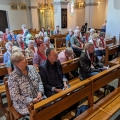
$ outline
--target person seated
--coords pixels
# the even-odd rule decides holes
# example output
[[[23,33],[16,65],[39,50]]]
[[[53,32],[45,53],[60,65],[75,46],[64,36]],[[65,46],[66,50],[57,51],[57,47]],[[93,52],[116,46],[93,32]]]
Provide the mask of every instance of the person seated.
[[[73,49],[69,47],[66,48],[66,49],[62,51],[58,54],[58,58],[61,63],[65,62],[69,60],[74,59],[74,56]],[[65,75],[68,80],[70,80],[76,77],[78,77],[78,74],[76,70],[72,71],[66,74]],[[66,65],[65,63],[64,67]]]
[[[26,47],[25,43],[24,43],[22,34],[18,34],[16,38],[16,41],[14,41],[14,45],[18,47],[22,50],[24,50]]]
[[[91,32],[87,31],[82,38],[82,40],[85,44],[86,43],[88,42],[90,38],[88,37],[90,37],[90,33]]]
[[[75,30],[77,30],[81,31],[79,25],[78,27],[77,25]],[[80,31],[80,39],[82,39],[82,35]]]
[[[2,55],[2,48],[0,46],[0,55]]]
[[[39,74],[34,67],[35,66],[29,65],[28,65],[27,61],[22,53],[23,52],[16,52],[11,55],[11,61],[12,63],[15,67],[14,71],[10,74],[8,81],[8,86],[10,93],[10,94],[13,104],[14,107],[17,112],[23,115],[25,115],[29,114],[28,107],[29,104],[32,103],[34,104],[46,98],[46,96],[44,94],[44,89],[43,84],[41,80],[41,78]]]
[[[10,58],[12,50],[13,43],[11,42],[7,42],[5,45],[7,51],[5,52],[3,58],[5,64],[6,62],[7,64],[8,60],[10,60]]]
[[[34,57],[35,50],[34,45],[34,41],[33,40],[29,40],[28,43],[28,48],[25,49],[25,56],[26,58],[33,57]]]
[[[9,75],[14,69],[14,67],[10,60],[9,59],[6,65],[8,73]],[[22,50],[16,46],[13,46],[12,49],[12,54],[16,52],[20,52]]]
[[[47,59],[44,63],[40,65],[40,75],[42,79],[45,91],[45,95],[48,97],[49,97],[57,93],[62,91],[64,89],[68,88],[68,86],[66,82],[67,82],[67,79],[63,75],[62,71],[62,67],[59,60],[58,59],[58,55],[55,49],[51,48],[48,48],[46,52]]]
[[[38,68],[46,59],[45,51],[46,49],[46,44],[42,41],[38,41],[40,42],[37,42],[38,51],[35,53],[34,54],[33,60],[33,64],[38,70]]]
[[[75,34],[71,37],[70,42],[72,48],[75,54],[78,54],[79,57],[83,48],[83,44],[80,38],[80,31],[79,30],[75,30],[74,33]]]
[[[80,68],[79,72],[80,80],[84,80],[87,79],[87,78],[97,74],[100,72],[99,68],[103,68],[104,65],[100,62],[99,61],[97,57],[95,52],[94,51],[94,43],[92,42],[88,42],[85,44],[85,48],[82,52],[80,58]]]
[[[3,36],[3,32],[1,30],[0,32],[0,43],[2,40]]]
[[[101,32],[99,36],[100,36],[98,43],[98,45],[99,49],[104,50],[105,50],[106,46],[105,37],[105,33],[103,32]]]
[[[47,32],[45,32],[45,28],[43,26],[41,30],[39,33],[40,36],[45,37],[47,36]]]
[[[9,35],[8,36],[8,41],[14,42],[15,39],[16,41],[16,34],[13,33],[15,32],[11,30]]]
[[[2,38],[3,41],[8,40],[8,36],[10,33],[10,31],[7,27],[5,30],[5,34],[4,32]]]
[[[33,38],[34,37],[30,34],[27,34],[26,39],[25,41],[24,41],[26,45],[27,47],[27,45],[30,39],[31,41]]]
[[[61,34],[60,30],[59,29],[59,25],[57,25],[55,30],[53,32],[54,35],[58,35]]]
[[[92,40],[92,36],[95,32],[96,33],[95,29],[91,28],[90,31],[90,33],[89,40],[87,41],[91,42]]]
[[[105,57],[105,50],[100,47],[99,45],[99,41],[101,41],[98,34],[96,33],[95,32],[92,36],[92,40],[94,44],[95,50],[97,56],[103,56],[104,55]]]
[[[62,51],[58,54],[58,58],[61,63],[65,62],[69,60],[74,59],[74,53],[72,48],[68,47],[66,49]]]
[[[73,30],[71,29],[69,29],[69,33],[66,37],[66,46],[69,47],[71,47],[69,45],[71,37],[73,36]]]
[[[49,26],[47,28],[47,36],[51,37],[49,36],[53,35],[53,31],[51,30]]]
[[[22,36],[24,41],[26,41],[26,38],[27,34],[30,34],[29,30],[28,30],[26,25],[24,23],[21,27],[23,31],[23,36]]]
[[[46,45],[46,49],[50,48],[54,48],[53,44],[51,43],[50,42],[50,38],[48,37],[44,37],[44,42]]]

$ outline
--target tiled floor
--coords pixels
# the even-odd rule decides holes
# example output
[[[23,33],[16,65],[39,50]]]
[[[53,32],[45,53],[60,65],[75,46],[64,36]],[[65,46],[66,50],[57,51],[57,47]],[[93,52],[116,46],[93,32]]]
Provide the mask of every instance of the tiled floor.
[[[115,87],[116,89],[117,87],[118,83],[117,85],[118,81],[117,79],[113,81],[109,84]],[[110,119],[111,120],[115,120],[115,119],[120,113],[120,109],[117,113],[116,111],[116,115],[115,113]],[[0,120],[6,120],[6,117],[5,119],[4,115],[0,109]],[[7,99],[4,99],[4,103],[6,100]],[[96,97],[95,99],[97,99]],[[86,102],[85,103],[86,105]],[[73,114],[73,113],[72,112],[72,114]]]

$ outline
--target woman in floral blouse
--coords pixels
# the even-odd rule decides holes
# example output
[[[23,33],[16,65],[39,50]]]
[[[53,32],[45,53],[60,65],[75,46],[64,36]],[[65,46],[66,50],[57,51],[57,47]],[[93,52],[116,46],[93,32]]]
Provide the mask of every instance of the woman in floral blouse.
[[[44,95],[44,90],[42,81],[40,76],[34,67],[30,65],[26,65],[28,64],[26,60],[24,54],[23,56],[22,52],[16,52],[11,55],[11,59],[12,65],[13,63],[15,67],[13,72],[11,73],[9,77],[8,84],[9,89],[11,98],[13,102],[13,105],[17,112],[18,112],[23,115],[29,114],[28,107],[29,104],[32,103],[37,103],[47,97],[45,96]]]

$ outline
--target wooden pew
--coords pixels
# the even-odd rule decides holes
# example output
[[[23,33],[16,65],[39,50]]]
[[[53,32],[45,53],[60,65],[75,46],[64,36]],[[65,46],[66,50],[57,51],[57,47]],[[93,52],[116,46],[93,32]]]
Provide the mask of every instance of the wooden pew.
[[[120,101],[119,103],[120,99],[120,87],[118,88],[107,96],[101,100],[97,103],[93,105],[93,106],[83,113],[74,119],[75,120],[86,120],[84,119],[91,120],[107,120],[114,114],[119,110],[120,106]]]
[[[9,120],[9,112],[8,108],[5,107],[2,100],[2,93],[6,92],[5,91],[5,87],[4,84],[2,85],[0,85],[0,108],[3,112],[5,116],[7,119],[8,120]],[[6,67],[0,66],[0,76],[2,76],[8,74],[7,69]]]
[[[61,62],[63,74],[69,73],[70,72],[79,68],[80,66],[79,59],[81,58],[76,58],[62,63]],[[71,86],[72,86],[76,84],[82,80],[78,79],[78,77],[73,79],[68,82],[70,85]]]
[[[9,91],[7,78],[5,76],[4,81],[6,93],[8,104],[9,113],[10,117],[10,120],[17,120],[21,118],[22,117],[24,117],[22,115],[17,112],[13,106],[12,101],[10,97],[10,95]]]
[[[86,97],[88,97],[88,104],[89,106],[93,106],[94,101],[93,100],[94,92],[105,85],[110,82],[116,78],[120,77],[119,73],[120,71],[120,66],[118,65],[112,67],[111,68],[100,73],[85,80],[81,82],[80,82],[73,86],[69,88],[68,89],[54,95],[36,104],[32,104],[28,107],[29,109],[30,115],[30,119],[33,120],[39,120],[39,118],[46,120],[50,119],[51,118],[68,108],[79,101]],[[38,112],[37,110],[44,107],[44,106],[48,105],[49,103],[49,107],[42,109]],[[60,99],[60,100],[56,102],[55,101],[56,99],[57,101],[59,97]],[[78,91],[78,88],[82,88],[80,89]],[[50,104],[53,103],[54,101],[54,104]],[[59,109],[55,109],[58,108],[59,106]],[[76,93],[75,91],[76,89]]]
[[[116,37],[114,36],[113,38],[107,39],[106,40],[106,45],[109,46],[109,44],[117,45],[116,44],[117,40],[116,42]]]
[[[55,40],[54,38],[55,46],[56,51],[61,51],[66,49],[66,39],[64,38],[56,38]]]
[[[117,57],[118,55],[119,49],[118,48],[119,46],[118,45],[114,45],[110,47],[107,46],[106,49],[105,62],[105,66],[109,66],[108,65],[109,60],[108,62],[109,55],[111,55],[117,53]]]

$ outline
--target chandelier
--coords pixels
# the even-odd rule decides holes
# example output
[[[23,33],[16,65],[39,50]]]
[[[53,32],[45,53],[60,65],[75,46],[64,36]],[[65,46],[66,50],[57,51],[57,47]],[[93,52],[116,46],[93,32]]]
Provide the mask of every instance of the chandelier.
[[[45,1],[40,3],[39,1],[38,6],[39,9],[44,9],[42,10],[47,9],[53,9],[53,4],[49,2],[51,1],[48,0],[43,0]]]

